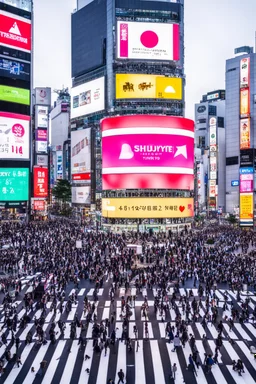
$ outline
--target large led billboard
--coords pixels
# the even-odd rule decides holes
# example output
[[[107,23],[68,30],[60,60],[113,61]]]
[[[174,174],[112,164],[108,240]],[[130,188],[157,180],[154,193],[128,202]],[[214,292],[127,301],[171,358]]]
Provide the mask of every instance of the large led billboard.
[[[25,168],[0,168],[0,201],[6,201],[4,202],[13,201],[27,201],[29,197],[29,169]]]
[[[133,115],[129,116],[106,118],[101,121],[102,136],[102,169],[103,189],[141,189],[152,188],[177,189],[192,190],[194,181],[194,122],[185,118],[151,115]]]
[[[252,221],[253,219],[253,193],[242,193],[244,194],[240,194],[240,221],[245,221],[247,220]]]
[[[26,81],[30,81],[30,64],[3,58],[0,57],[0,76],[3,77],[12,78]]]
[[[0,11],[0,43],[1,45],[13,48],[24,51],[29,52],[31,51],[31,20],[26,19],[6,12],[1,10]]]
[[[106,78],[102,77],[91,81],[75,87],[71,91],[71,118],[75,118],[86,115],[96,112],[101,111],[105,109],[105,79]]]
[[[250,148],[250,141],[251,143],[250,134],[250,119],[248,118],[244,118],[240,120],[240,149],[246,149]]]
[[[77,174],[86,173],[91,171],[91,129],[82,129],[84,130],[72,131],[71,134],[71,174]]]
[[[48,197],[48,168],[38,167],[34,167],[34,179],[33,177],[34,185],[34,197],[41,198],[41,197],[44,198]]]
[[[9,86],[1,85],[0,86],[0,100],[4,101],[9,102],[27,105],[30,105],[30,91],[27,89],[18,88]]]
[[[36,106],[35,109],[35,124],[36,128],[48,128],[48,107],[46,106]]]
[[[241,88],[245,88],[249,87],[249,83],[250,79],[249,80],[250,72],[250,57],[245,58],[241,59],[240,64],[240,86]]]
[[[72,189],[72,203],[81,204],[90,204],[91,202],[91,194],[90,189],[92,189],[88,186],[73,186]]]
[[[28,160],[30,156],[29,150],[30,126],[30,117],[28,116],[22,115],[3,112],[0,112],[0,159],[24,160]]]
[[[102,198],[102,216],[108,218],[185,218],[194,216],[194,203],[193,198]]]
[[[242,88],[240,91],[240,118],[249,117],[250,113],[250,95],[249,88]]]
[[[174,78],[154,75],[140,74],[116,74],[116,99],[153,98],[167,99],[171,99],[182,100],[182,78]]]
[[[179,24],[159,23],[141,22],[119,21],[117,23],[117,58],[124,59],[152,60],[171,61],[179,60],[180,56],[179,49],[180,40],[179,31]]]

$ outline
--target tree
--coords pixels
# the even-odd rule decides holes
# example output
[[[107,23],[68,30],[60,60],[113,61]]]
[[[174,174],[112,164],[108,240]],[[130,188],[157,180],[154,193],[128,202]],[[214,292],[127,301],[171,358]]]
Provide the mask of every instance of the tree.
[[[71,185],[68,180],[57,180],[57,184],[53,187],[52,191],[52,195],[54,196],[56,200],[61,202],[66,203],[71,201]]]
[[[238,221],[235,215],[231,214],[230,213],[227,219],[227,220],[229,223],[234,225],[238,223]]]

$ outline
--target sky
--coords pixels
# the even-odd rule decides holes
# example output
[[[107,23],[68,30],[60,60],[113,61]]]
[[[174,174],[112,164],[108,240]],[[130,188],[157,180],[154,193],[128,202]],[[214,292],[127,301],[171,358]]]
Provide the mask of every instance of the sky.
[[[186,106],[185,111],[186,117],[194,119],[194,104],[200,101],[202,95],[210,91],[225,88],[225,63],[226,59],[234,57],[234,48],[245,45],[255,46],[256,16],[256,0],[185,0],[185,69],[186,81],[185,96]],[[35,34],[34,41],[35,52],[34,63],[34,87],[42,87],[47,86],[53,89],[60,89],[64,86],[71,87],[71,14],[76,7],[76,0],[34,0],[34,30]],[[54,101],[57,96],[53,96]]]

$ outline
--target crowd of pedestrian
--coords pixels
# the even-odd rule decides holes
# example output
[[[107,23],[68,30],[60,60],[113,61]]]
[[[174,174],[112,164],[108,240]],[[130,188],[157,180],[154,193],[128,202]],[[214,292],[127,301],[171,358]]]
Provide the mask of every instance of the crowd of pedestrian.
[[[251,309],[249,297],[240,306],[234,305],[234,300],[225,292],[222,308],[216,292],[218,286],[235,291],[237,302],[241,301],[241,292],[244,288],[254,290],[256,281],[256,261],[254,248],[256,239],[253,231],[244,231],[226,226],[213,225],[199,230],[184,230],[179,234],[173,232],[153,234],[135,232],[119,234],[89,231],[79,223],[55,220],[47,222],[23,224],[15,223],[5,223],[0,225],[0,269],[4,274],[0,280],[1,286],[4,317],[1,333],[1,343],[7,347],[0,361],[0,373],[4,373],[5,365],[14,361],[14,367],[22,366],[21,342],[18,336],[20,330],[25,330],[28,323],[33,322],[35,332],[28,330],[24,345],[30,345],[34,332],[39,346],[48,342],[56,344],[56,334],[64,335],[66,325],[64,319],[78,300],[78,292],[81,281],[87,279],[94,288],[92,301],[84,294],[82,321],[76,314],[73,321],[69,324],[71,341],[77,338],[81,351],[87,344],[89,323],[93,324],[91,337],[93,341],[94,352],[106,354],[115,347],[117,337],[115,322],[122,321],[122,334],[121,339],[126,345],[128,351],[139,350],[138,331],[134,325],[135,345],[129,334],[129,323],[137,297],[145,291],[154,293],[154,312],[159,315],[165,325],[166,335],[174,353],[189,343],[192,352],[189,357],[188,368],[196,375],[198,367],[202,363],[208,375],[213,365],[218,363],[218,354],[223,344],[222,340],[224,329],[223,323],[227,323],[231,333],[235,321],[243,322],[256,320],[256,308]],[[194,322],[200,322],[205,330],[208,323],[214,324],[218,332],[214,354],[206,354],[204,362],[200,362],[194,336],[188,332],[188,326]],[[103,287],[108,287],[111,306],[111,314],[109,319],[98,320],[97,313],[98,291]],[[148,323],[149,303],[145,294],[141,309],[145,339],[149,337]],[[34,276],[30,284],[32,288],[30,292],[22,293],[22,276]],[[119,297],[118,292],[121,287],[125,287],[125,294],[121,298],[121,315],[117,320],[116,302]],[[43,375],[47,367],[47,361],[42,361],[39,367],[31,367],[39,375]],[[48,309],[53,314],[48,331],[43,330]],[[243,363],[239,361],[233,363],[233,369],[241,375],[243,371]],[[15,300],[23,301],[24,314],[20,319],[18,307],[14,304]],[[127,243],[141,245],[141,254],[137,255],[133,247],[127,247]],[[121,368],[118,373],[119,384],[124,382],[124,373]],[[177,367],[174,363],[170,369],[171,375],[175,379]],[[179,290],[189,284],[191,288],[182,296]],[[74,291],[68,298],[66,289],[72,283]],[[10,349],[15,344],[16,351],[12,357]],[[34,317],[34,312],[41,310],[39,318]],[[131,287],[136,288],[136,295],[131,295]],[[175,318],[170,319],[170,308],[175,314]],[[38,286],[43,286],[43,293],[37,290]],[[11,344],[7,342],[8,335],[11,335]],[[85,354],[86,361],[92,357]],[[109,383],[114,383],[113,379],[109,379]],[[203,301],[204,299],[204,310],[202,315]],[[197,288],[197,294],[192,293]],[[86,372],[90,373],[89,367]]]

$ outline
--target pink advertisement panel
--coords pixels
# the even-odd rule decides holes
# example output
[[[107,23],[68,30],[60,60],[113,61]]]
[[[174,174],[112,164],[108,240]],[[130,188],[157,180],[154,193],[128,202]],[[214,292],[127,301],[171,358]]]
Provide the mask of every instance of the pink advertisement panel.
[[[178,167],[193,168],[194,162],[194,139],[190,137],[167,134],[130,134],[128,135],[124,135],[103,137],[102,141],[103,157],[103,168],[116,167]]]

